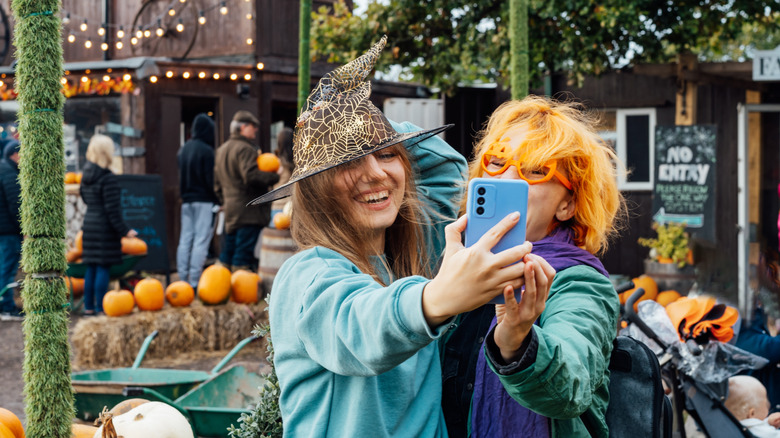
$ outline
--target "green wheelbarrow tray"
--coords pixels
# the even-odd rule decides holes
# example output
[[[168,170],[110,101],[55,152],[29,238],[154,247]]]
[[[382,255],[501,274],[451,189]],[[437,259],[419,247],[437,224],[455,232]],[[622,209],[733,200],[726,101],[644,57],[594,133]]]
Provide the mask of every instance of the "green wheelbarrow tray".
[[[151,387],[128,387],[125,391],[126,395],[138,396],[149,399],[159,399],[179,410],[188,418],[196,436],[206,438],[224,438],[229,436],[227,430],[230,425],[238,426],[238,421],[241,415],[251,413],[249,406],[257,403],[259,396],[259,387],[265,383],[265,378],[254,372],[248,371],[244,366],[235,365],[214,376],[175,400],[165,399]]]
[[[248,343],[257,338],[249,337],[240,342],[210,371],[145,368],[140,367],[141,362],[151,342],[157,334],[156,330],[146,338],[140,349],[132,366],[128,368],[105,369],[76,372],[71,374],[72,385],[75,393],[75,405],[78,418],[88,421],[96,419],[105,406],[110,408],[130,397],[122,393],[127,386],[152,388],[159,401],[178,398],[197,385],[218,374],[231,359]]]
[[[122,276],[128,272],[142,259],[147,256],[145,254],[141,254],[137,255],[122,255],[122,261],[118,264],[111,265],[109,269],[109,277],[113,279]],[[67,276],[78,278],[84,278],[88,265],[83,263],[69,263],[66,272]]]

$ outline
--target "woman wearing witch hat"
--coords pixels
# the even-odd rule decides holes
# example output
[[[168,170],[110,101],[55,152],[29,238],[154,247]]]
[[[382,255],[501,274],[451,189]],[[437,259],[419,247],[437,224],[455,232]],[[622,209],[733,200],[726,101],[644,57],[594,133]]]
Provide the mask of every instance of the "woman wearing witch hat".
[[[477,244],[465,249],[461,243],[465,217],[445,227],[456,215],[466,167],[464,158],[436,136],[449,126],[423,131],[409,123],[393,124],[370,102],[370,83],[365,81],[386,42],[385,37],[364,55],[326,75],[309,97],[296,125],[294,139],[295,170],[288,184],[253,201],[267,202],[292,194],[293,210],[291,232],[301,250],[281,267],[270,295],[270,323],[275,352],[274,362],[281,389],[280,402],[286,436],[446,437],[447,433],[441,409],[441,373],[439,340],[450,327],[453,316],[487,303],[507,286],[520,287],[525,264],[517,263],[531,250],[529,243],[494,255],[489,250],[518,220],[518,214],[509,215]],[[535,273],[542,285],[552,276],[538,264]],[[443,249],[443,259],[437,275],[429,280]]]

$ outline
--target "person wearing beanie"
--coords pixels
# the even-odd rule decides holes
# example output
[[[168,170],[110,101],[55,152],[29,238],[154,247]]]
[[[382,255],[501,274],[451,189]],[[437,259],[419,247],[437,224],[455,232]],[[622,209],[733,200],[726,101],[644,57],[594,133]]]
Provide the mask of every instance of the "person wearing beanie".
[[[177,155],[179,174],[181,206],[181,225],[180,236],[177,252],[177,269],[180,280],[185,281],[196,288],[206,260],[213,233],[213,208],[218,201],[213,190],[214,182],[214,159],[215,123],[208,115],[201,113],[195,116],[191,129],[192,138],[182,146]]]
[[[224,213],[224,236],[219,260],[221,264],[235,271],[241,269],[256,271],[258,262],[254,255],[254,249],[261,231],[270,221],[270,205],[246,206],[259,194],[267,193],[281,178],[278,173],[260,171],[257,164],[258,149],[253,143],[257,135],[259,124],[258,119],[248,111],[241,110],[235,114],[230,124],[230,138],[216,150],[214,173],[214,190]]]
[[[20,260],[22,239],[19,213],[20,205],[20,185],[18,179],[19,170],[18,166],[20,145],[18,141],[10,140],[3,149],[3,159],[0,163],[0,290],[14,282]],[[21,309],[17,307],[14,301],[14,288],[8,288],[0,297],[0,320],[10,320],[21,319]]]

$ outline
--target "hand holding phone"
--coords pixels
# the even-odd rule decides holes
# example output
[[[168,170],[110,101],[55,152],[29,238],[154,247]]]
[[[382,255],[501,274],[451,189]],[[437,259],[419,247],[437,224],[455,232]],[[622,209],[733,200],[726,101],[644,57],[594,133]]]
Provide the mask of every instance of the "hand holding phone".
[[[525,241],[528,198],[528,183],[522,180],[483,178],[476,178],[471,180],[468,187],[467,210],[468,221],[465,233],[465,247],[471,246],[502,219],[512,212],[519,212],[521,216],[517,225],[506,233],[492,249],[494,254],[521,244]],[[498,305],[504,303],[504,295],[499,295],[490,302]],[[520,293],[516,293],[516,300],[520,300]]]

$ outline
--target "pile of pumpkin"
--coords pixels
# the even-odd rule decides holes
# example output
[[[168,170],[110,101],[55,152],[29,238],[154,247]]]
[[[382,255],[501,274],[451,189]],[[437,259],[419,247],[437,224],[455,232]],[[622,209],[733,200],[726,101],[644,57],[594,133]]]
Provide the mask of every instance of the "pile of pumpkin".
[[[186,417],[175,408],[165,403],[149,401],[144,399],[127,399],[101,414],[102,425],[98,427],[74,422],[71,427],[71,438],[100,438],[105,436],[131,438],[190,438],[194,436],[192,429]],[[0,407],[0,438],[25,438],[24,428],[19,418],[9,410]]]
[[[137,237],[122,237],[121,242],[121,250],[124,255],[142,255],[148,253],[148,246],[143,240]],[[79,231],[74,240],[74,247],[66,251],[66,259],[68,263],[80,263],[83,252],[83,231]]]
[[[125,290],[108,291],[105,295],[103,301],[103,309],[107,316],[122,316],[132,313],[136,306],[142,311],[155,311],[163,309],[166,300],[172,307],[185,307],[190,305],[194,300],[196,292],[190,284],[184,281],[174,281],[164,289],[162,284],[159,280],[152,278],[144,278],[136,284],[133,291]],[[204,270],[197,286],[197,295],[201,302],[207,305],[223,304],[230,299],[235,302],[249,304],[258,302],[258,292],[261,279],[259,275],[253,272],[243,270],[239,270],[231,274],[230,270],[223,266],[213,265]]]
[[[265,152],[267,153],[258,153],[257,162],[259,170],[266,172],[277,172],[281,164],[280,160],[275,153]],[[291,220],[290,212],[285,209],[285,211],[279,212],[274,215],[273,220],[274,227],[281,230],[289,228]]]
[[[637,311],[637,304],[642,301],[653,300],[665,307],[669,304],[675,301],[681,297],[681,294],[675,290],[658,291],[658,286],[656,282],[652,277],[646,275],[642,275],[632,279],[635,287],[619,294],[620,305],[625,305],[628,299],[638,288],[642,288],[644,290],[644,294],[637,300],[634,306],[634,310]]]
[[[66,172],[64,178],[64,183],[67,184],[80,184],[82,177],[82,173],[80,172]]]

